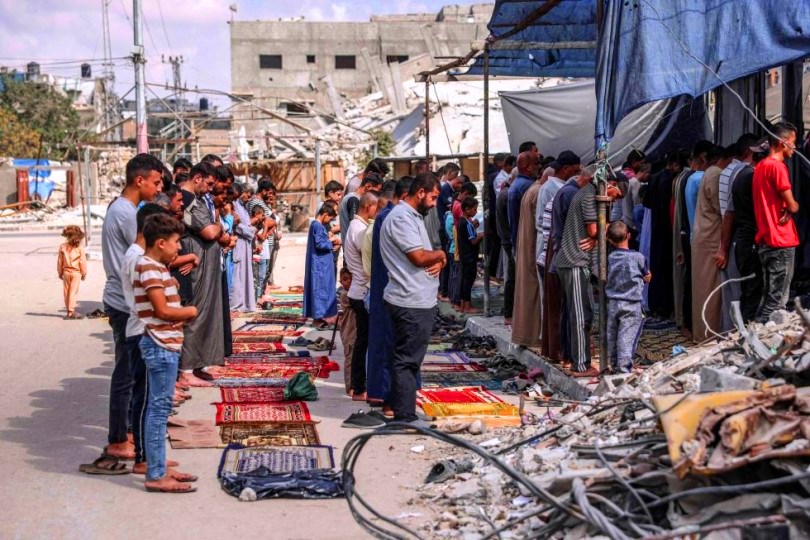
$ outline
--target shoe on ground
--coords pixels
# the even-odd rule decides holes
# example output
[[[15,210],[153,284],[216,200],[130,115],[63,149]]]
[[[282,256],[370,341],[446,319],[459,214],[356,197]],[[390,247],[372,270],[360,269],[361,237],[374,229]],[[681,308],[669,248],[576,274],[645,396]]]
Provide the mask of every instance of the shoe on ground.
[[[370,414],[368,414],[361,410],[350,415],[341,425],[346,428],[367,429],[374,429],[385,425],[386,422]]]
[[[406,423],[406,424],[412,427],[426,429],[431,429],[433,426],[433,424],[424,420],[421,419],[417,419]]]
[[[387,423],[393,419],[393,418],[385,415],[382,411],[378,410],[372,410],[366,415],[379,420],[383,422],[383,423]]]

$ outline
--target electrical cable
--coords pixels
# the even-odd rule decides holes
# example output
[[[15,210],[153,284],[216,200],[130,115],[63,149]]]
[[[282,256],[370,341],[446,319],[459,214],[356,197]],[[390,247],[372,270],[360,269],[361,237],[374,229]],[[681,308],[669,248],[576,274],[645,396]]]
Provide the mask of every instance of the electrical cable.
[[[174,54],[167,30],[164,17],[162,10],[161,0],[157,0],[157,5],[163,30],[164,36],[166,40],[169,49],[172,55]]]
[[[436,84],[434,81],[431,81],[436,99],[436,101],[439,107],[440,116],[448,144],[448,148],[451,153],[453,153],[452,145],[446,125],[443,115],[443,107],[438,94]]]
[[[755,278],[756,274],[751,274],[747,276],[739,278],[731,278],[721,283],[713,290],[709,294],[703,304],[701,313],[701,317],[706,329],[716,337],[722,339],[726,336],[721,335],[711,328],[706,319],[706,310],[709,302],[716,292],[726,285],[732,283],[746,281]]]

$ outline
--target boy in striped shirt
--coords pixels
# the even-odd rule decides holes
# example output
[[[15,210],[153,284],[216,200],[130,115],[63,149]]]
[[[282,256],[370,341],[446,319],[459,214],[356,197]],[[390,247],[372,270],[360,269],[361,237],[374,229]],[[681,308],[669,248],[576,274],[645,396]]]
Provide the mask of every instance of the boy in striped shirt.
[[[143,227],[145,250],[144,256],[138,262],[132,275],[135,301],[138,316],[145,329],[140,345],[141,354],[147,370],[148,402],[144,430],[144,442],[147,464],[145,484],[147,491],[174,493],[187,493],[197,490],[190,485],[197,477],[168,470],[166,466],[165,444],[167,420],[171,411],[180,353],[183,342],[183,323],[195,319],[198,310],[193,306],[182,307],[176,282],[171,276],[167,267],[176,257],[180,248],[180,236],[183,231],[183,224],[164,213],[148,217]]]

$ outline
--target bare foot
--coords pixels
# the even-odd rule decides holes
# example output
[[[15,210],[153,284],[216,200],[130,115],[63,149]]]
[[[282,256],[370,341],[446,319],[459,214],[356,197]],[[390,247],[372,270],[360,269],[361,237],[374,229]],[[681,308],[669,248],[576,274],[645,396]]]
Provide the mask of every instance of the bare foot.
[[[360,394],[354,393],[352,395],[352,400],[355,401],[366,401],[367,399],[367,394],[368,393],[364,392]]]
[[[151,492],[176,493],[187,493],[196,491],[196,487],[192,486],[188,483],[179,481],[171,477],[168,473],[163,478],[152,481],[146,481],[144,484],[147,490]]]
[[[576,371],[571,371],[571,375],[576,378],[590,377],[594,377],[599,376],[600,372],[598,368],[590,367],[589,369],[580,372]]]
[[[104,454],[124,460],[134,460],[135,458],[134,444],[128,441],[120,443],[112,443],[107,445],[104,450]]]
[[[513,325],[512,324],[512,319],[510,318],[504,318],[504,325],[509,326]]]
[[[442,295],[438,296],[438,300],[442,302],[450,302],[450,298],[447,296],[440,296]]]
[[[133,465],[132,472],[134,474],[140,474],[138,475],[146,474],[147,468],[147,462],[140,462],[142,463],[137,463]],[[166,467],[175,467],[179,466],[179,462],[172,460],[166,460]]]
[[[180,376],[179,382],[185,386],[190,387],[211,387],[213,386],[210,382],[202,380],[195,376],[191,373],[183,372]]]

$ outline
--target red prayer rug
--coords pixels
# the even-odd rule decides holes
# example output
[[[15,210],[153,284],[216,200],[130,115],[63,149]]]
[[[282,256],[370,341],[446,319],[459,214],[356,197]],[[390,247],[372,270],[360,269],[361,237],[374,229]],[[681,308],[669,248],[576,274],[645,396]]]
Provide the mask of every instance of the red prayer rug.
[[[294,363],[283,363],[241,364],[227,365],[213,376],[215,380],[221,379],[244,378],[260,378],[264,379],[283,378],[291,378],[299,372],[304,372],[315,378],[323,375],[322,379],[329,376],[329,370],[322,370],[322,366],[315,363],[308,362],[302,363],[296,362]]]
[[[236,388],[220,387],[221,397],[222,403],[264,403],[281,402],[285,401],[284,396],[284,387],[234,387]]]
[[[310,357],[260,357],[240,356],[226,358],[226,366],[235,366],[254,365],[260,370],[262,365],[271,368],[294,368],[311,373],[310,369],[317,368],[317,377],[322,378],[327,378],[332,371],[339,371],[340,367],[336,362],[330,360],[328,356]]]
[[[307,405],[302,402],[274,403],[241,404],[221,403],[215,404],[217,409],[215,423],[218,425],[236,423],[269,422],[291,422],[310,421],[311,417]]]
[[[233,353],[258,352],[274,352],[287,353],[287,348],[281,343],[245,343],[233,342]]]
[[[488,370],[483,365],[475,363],[463,364],[433,363],[422,363],[420,370],[423,372],[483,372]]]
[[[500,398],[481,386],[469,386],[465,387],[431,388],[422,388],[417,393],[417,404],[421,405],[429,403],[505,403]]]

